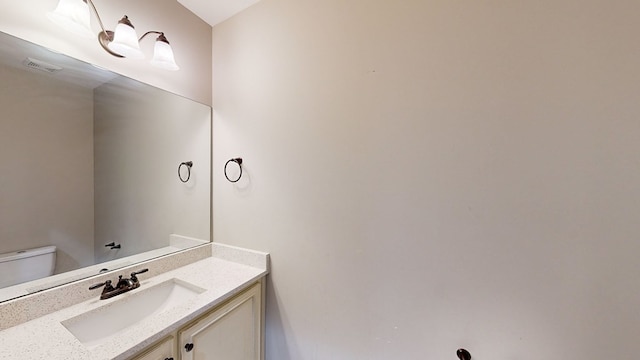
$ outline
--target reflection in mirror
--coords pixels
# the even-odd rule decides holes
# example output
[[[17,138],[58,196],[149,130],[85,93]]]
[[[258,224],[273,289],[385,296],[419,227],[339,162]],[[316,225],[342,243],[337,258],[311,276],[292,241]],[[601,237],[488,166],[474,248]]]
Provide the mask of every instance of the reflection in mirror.
[[[208,242],[210,238],[210,195],[211,111],[210,107],[95,67],[0,32],[0,162],[4,170],[0,173],[0,302]],[[179,164],[192,161],[189,180],[183,183],[179,178]]]

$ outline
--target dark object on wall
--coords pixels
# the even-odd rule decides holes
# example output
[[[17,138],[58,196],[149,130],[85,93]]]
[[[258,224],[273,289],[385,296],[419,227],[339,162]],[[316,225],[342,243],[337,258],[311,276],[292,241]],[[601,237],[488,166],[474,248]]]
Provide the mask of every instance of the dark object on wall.
[[[458,349],[456,353],[458,358],[461,360],[471,360],[471,354],[465,349],[462,348]]]
[[[242,175],[242,162],[243,162],[242,158],[234,158],[229,160],[225,163],[224,170],[224,174],[227,180],[233,183],[238,182],[240,179]],[[234,180],[230,179],[227,173],[227,166],[232,162],[233,162],[237,164],[239,168],[240,171],[238,177]]]
[[[193,165],[193,163],[192,161],[189,161],[180,163],[178,169],[178,176],[180,180],[184,183],[186,183],[190,178],[191,169]],[[181,170],[182,166],[186,166],[187,168],[187,176],[184,180],[181,174]]]

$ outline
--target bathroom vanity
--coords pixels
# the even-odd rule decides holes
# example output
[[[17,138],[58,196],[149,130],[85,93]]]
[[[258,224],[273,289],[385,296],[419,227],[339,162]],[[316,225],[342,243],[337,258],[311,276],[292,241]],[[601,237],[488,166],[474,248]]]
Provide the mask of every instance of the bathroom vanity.
[[[140,264],[113,273],[48,290],[0,304],[0,342],[0,359],[153,359],[196,360],[213,355],[220,359],[260,360],[263,356],[264,279],[269,270],[269,254],[212,243]],[[117,279],[116,274],[127,274],[148,267],[148,272],[138,275],[141,287],[106,300],[100,300],[100,290],[88,290],[92,284]]]

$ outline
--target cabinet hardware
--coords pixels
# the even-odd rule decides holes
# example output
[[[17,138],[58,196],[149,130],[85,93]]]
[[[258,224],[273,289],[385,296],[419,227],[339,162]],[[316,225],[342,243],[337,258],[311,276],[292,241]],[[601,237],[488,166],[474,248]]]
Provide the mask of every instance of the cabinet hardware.
[[[456,353],[458,358],[461,360],[471,360],[471,354],[465,349],[462,348],[458,349]]]
[[[187,352],[189,352],[193,350],[194,346],[194,344],[192,343],[187,343],[185,346],[186,353]]]

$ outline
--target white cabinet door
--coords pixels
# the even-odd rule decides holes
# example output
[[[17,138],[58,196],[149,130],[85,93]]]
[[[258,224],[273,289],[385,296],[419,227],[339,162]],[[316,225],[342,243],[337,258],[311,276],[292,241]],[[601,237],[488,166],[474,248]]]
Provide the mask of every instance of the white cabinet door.
[[[147,351],[140,355],[134,358],[133,360],[178,360],[176,348],[177,348],[174,336],[170,336],[159,343]]]
[[[261,284],[258,283],[220,307],[178,333],[180,351],[182,360],[261,360],[261,330],[262,326],[261,303]]]

